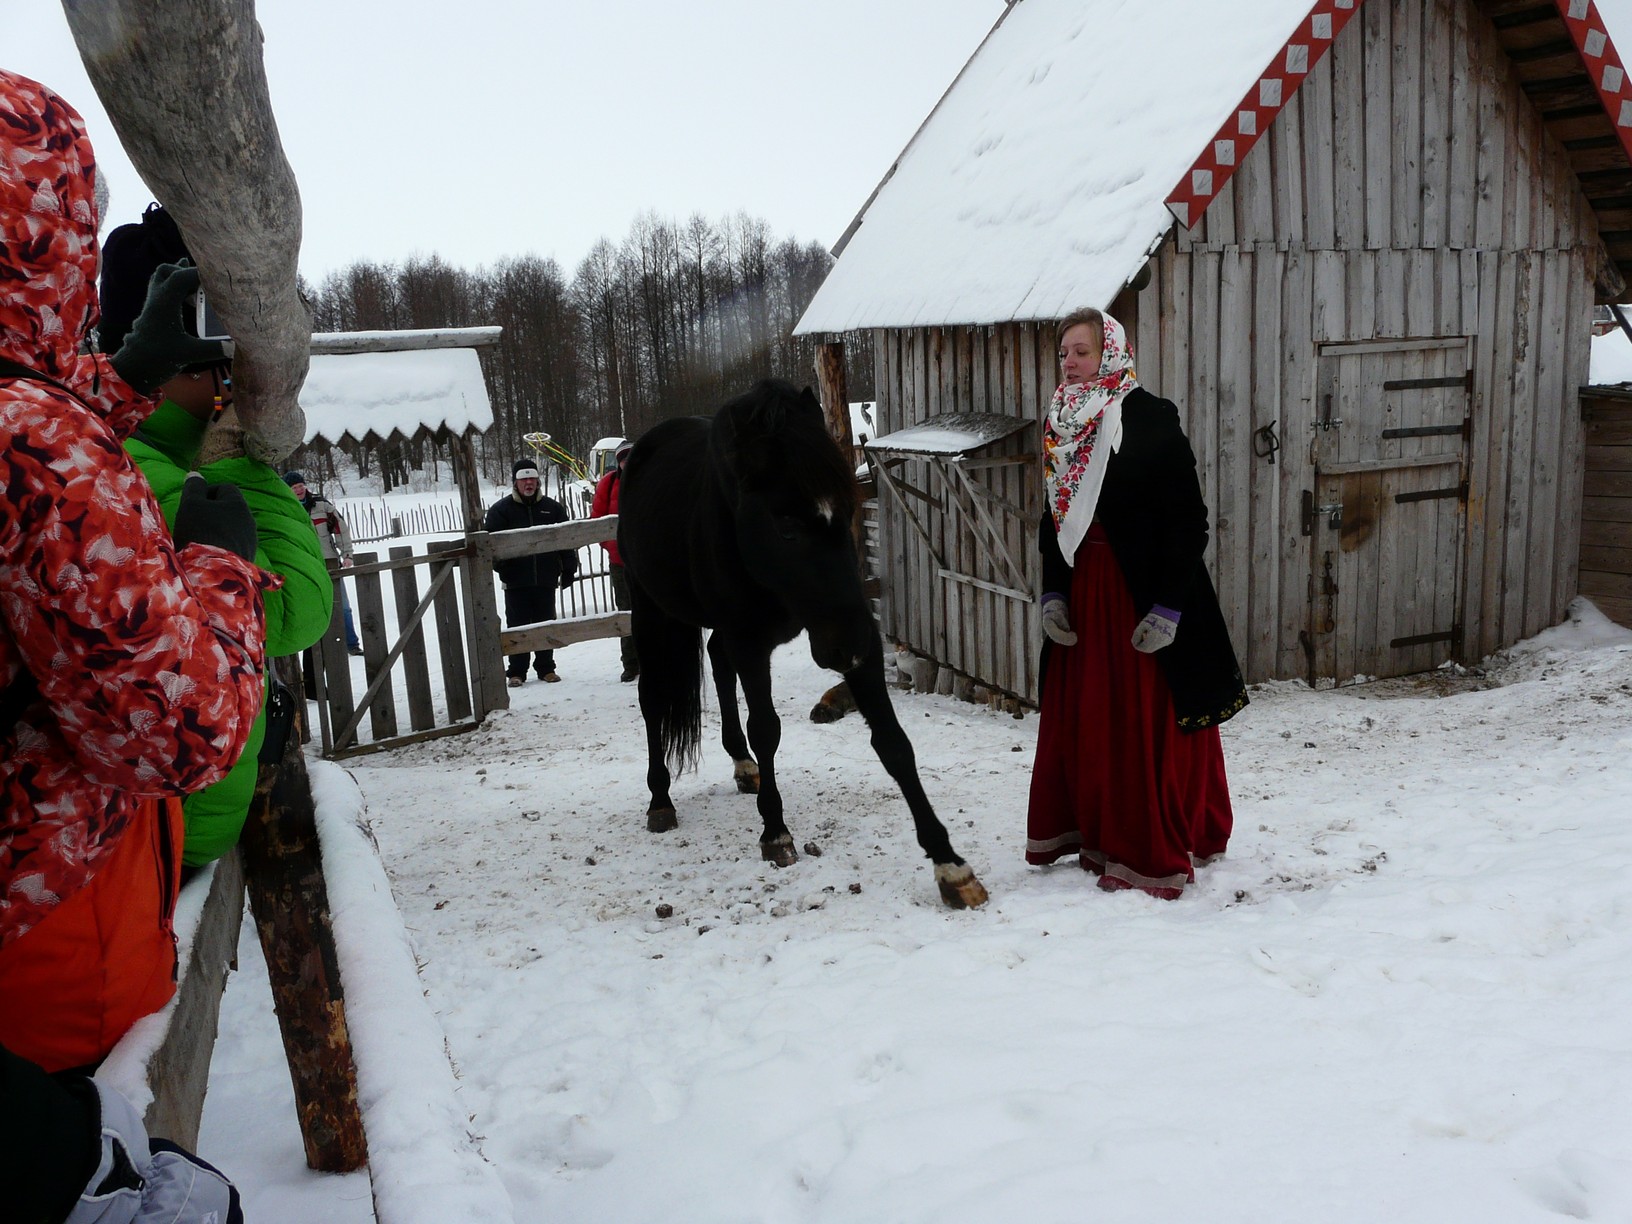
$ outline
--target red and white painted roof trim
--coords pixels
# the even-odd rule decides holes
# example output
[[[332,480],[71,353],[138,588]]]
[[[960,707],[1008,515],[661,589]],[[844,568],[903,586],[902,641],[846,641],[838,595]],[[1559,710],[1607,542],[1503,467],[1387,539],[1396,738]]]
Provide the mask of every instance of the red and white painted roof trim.
[[[1335,39],[1357,11],[1362,0],[1319,0],[1217,134],[1165,202],[1180,223],[1188,228],[1196,222],[1291,99],[1313,68],[1325,57]]]
[[[1616,123],[1616,131],[1623,149],[1632,157],[1632,84],[1628,80],[1624,64],[1617,53],[1602,17],[1592,0],[1555,0],[1607,112]]]

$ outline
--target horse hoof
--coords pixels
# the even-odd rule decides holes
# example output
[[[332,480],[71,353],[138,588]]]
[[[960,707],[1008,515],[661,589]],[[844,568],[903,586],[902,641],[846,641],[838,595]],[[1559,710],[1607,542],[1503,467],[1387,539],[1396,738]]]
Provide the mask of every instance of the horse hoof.
[[[793,845],[791,835],[784,834],[778,838],[760,843],[762,858],[778,867],[783,867],[791,865],[798,860],[798,854]]]
[[[985,904],[989,898],[987,891],[967,864],[937,864],[935,868],[936,881],[943,900],[950,908],[967,909],[977,908]]]
[[[678,820],[674,808],[661,808],[648,811],[647,826],[649,832],[657,833],[670,831],[678,828]]]
[[[734,770],[734,779],[739,793],[748,794],[758,794],[760,787],[760,775],[757,763],[751,760],[737,761]]]

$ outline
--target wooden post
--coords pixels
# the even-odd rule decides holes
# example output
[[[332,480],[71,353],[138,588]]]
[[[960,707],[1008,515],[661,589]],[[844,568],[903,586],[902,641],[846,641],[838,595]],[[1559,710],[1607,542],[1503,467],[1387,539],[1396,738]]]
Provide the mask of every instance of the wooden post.
[[[485,508],[481,500],[479,484],[479,471],[472,439],[474,431],[468,430],[451,441],[454,473],[460,494],[465,522],[464,531],[469,532],[481,530],[485,519]]]
[[[299,735],[290,735],[281,763],[261,766],[255,797],[241,839],[247,890],[270,975],[275,1006],[291,1075],[308,1166],[322,1172],[352,1172],[367,1163],[367,1152],[329,908],[315,820],[315,807]],[[285,682],[298,691],[299,666],[277,661]]]
[[[62,0],[67,20],[87,71],[129,159],[158,199],[173,215],[198,266],[209,299],[235,340],[234,399],[249,455],[274,464],[301,445],[305,428],[297,396],[307,373],[311,317],[296,288],[302,217],[298,190],[273,118],[262,57],[262,37],[251,0]]]
[[[501,631],[499,609],[494,584],[494,538],[485,532],[474,532],[467,536],[470,552],[461,563],[462,575],[466,583],[465,602],[467,640],[470,644],[473,693],[476,703],[475,718],[480,723],[490,711],[509,708],[505,658],[500,645]]]
[[[845,367],[845,347],[843,341],[823,343],[816,348],[815,362],[819,393],[833,437],[847,453],[853,453],[854,445],[850,420],[847,378]]]

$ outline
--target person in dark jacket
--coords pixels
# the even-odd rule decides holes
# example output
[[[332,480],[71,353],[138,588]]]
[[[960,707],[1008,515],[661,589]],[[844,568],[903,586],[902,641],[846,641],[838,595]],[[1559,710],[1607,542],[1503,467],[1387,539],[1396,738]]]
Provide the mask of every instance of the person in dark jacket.
[[[614,453],[614,467],[600,478],[593,496],[590,518],[617,515],[623,476],[628,457],[633,448],[633,442],[626,440],[618,445]],[[631,607],[630,590],[616,540],[603,542],[601,546],[607,553],[610,579],[615,605],[620,611]],[[621,669],[620,682],[636,681],[639,674],[638,656],[632,634],[620,638]]]
[[[570,549],[534,553],[500,562],[495,568],[504,588],[506,625],[511,628],[553,620],[556,614],[555,591],[569,587],[576,577],[577,553]],[[535,461],[523,458],[513,465],[513,491],[488,509],[484,526],[489,533],[566,522],[569,517],[560,503],[542,494],[539,469]],[[507,672],[509,687],[518,687],[525,682],[529,657],[526,652],[508,657]],[[559,682],[551,650],[539,650],[534,657],[535,673],[545,682]]]
[[[1218,727],[1247,704],[1246,688],[1203,557],[1209,527],[1194,460],[1175,405],[1139,387],[1122,325],[1097,310],[1081,310],[1063,320],[1059,333],[1063,381],[1043,423],[1047,503],[1040,526],[1045,643],[1038,742],[1028,813],[1027,862],[1044,865],[1072,852],[1105,890],[1136,888],[1159,897],[1176,899],[1194,878],[1193,865],[1223,854],[1234,823]]]

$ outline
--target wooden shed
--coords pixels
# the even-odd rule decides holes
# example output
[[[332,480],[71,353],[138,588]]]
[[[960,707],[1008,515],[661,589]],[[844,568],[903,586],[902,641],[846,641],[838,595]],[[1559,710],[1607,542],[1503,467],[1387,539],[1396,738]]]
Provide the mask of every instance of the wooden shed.
[[[1596,7],[1586,0],[1251,0],[1224,6],[1175,0],[1013,0],[880,184],[837,247],[838,261],[796,329],[872,349],[881,437],[950,413],[1039,418],[1056,383],[1053,322],[1079,305],[1107,307],[1127,324],[1142,384],[1180,405],[1214,522],[1209,562],[1247,677],[1340,681],[1472,661],[1555,622],[1577,590],[1584,442],[1579,390],[1587,381],[1593,303],[1617,300],[1632,273],[1632,88]],[[923,534],[908,525],[901,498],[884,496],[881,564],[884,631],[941,664],[1029,700],[1036,697],[1035,527],[1041,475],[1034,465],[981,470],[1008,551],[1025,558],[1030,584],[999,580],[995,554],[976,558],[973,586],[941,564],[963,522],[944,498],[922,503]],[[1027,647],[980,651],[986,627]],[[901,473],[926,493],[927,459]]]

